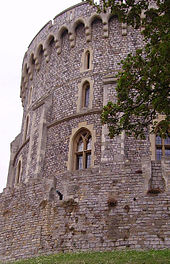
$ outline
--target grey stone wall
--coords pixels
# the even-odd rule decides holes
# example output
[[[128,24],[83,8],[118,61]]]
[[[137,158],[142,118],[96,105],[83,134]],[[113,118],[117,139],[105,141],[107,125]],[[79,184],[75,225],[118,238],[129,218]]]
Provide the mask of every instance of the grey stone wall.
[[[161,249],[170,247],[169,226],[169,193],[148,194],[143,191],[144,175],[133,168],[122,164],[118,164],[109,169],[90,169],[79,171],[62,173],[57,175],[55,183],[44,178],[35,180],[31,180],[26,184],[21,184],[16,188],[7,191],[0,196],[0,221],[1,227],[0,252],[1,260],[4,261],[18,259],[46,253],[84,250],[104,250],[123,249],[127,248],[134,249]],[[64,196],[61,202],[54,189],[60,190]]]
[[[161,164],[151,162],[149,137],[142,141],[123,135],[118,136],[113,139],[109,139],[107,127],[101,125],[100,116],[102,108],[109,100],[116,101],[116,74],[120,69],[119,62],[130,52],[134,52],[137,48],[142,46],[142,38],[139,30],[135,30],[119,23],[117,19],[109,14],[96,14],[94,8],[89,6],[85,3],[81,3],[56,16],[53,22],[48,22],[32,41],[24,57],[21,84],[21,97],[23,105],[23,118],[21,132],[11,145],[11,159],[7,187],[0,196],[0,225],[2,231],[0,235],[0,260],[4,261],[30,257],[36,255],[62,251],[95,250],[109,250],[126,248],[137,249],[162,249],[170,246],[169,227],[169,160],[162,160]],[[81,124],[93,128],[94,151],[93,155],[94,163],[91,168],[78,171],[68,170],[69,156],[74,154],[70,152],[70,144],[74,129],[81,128]],[[80,85],[84,79],[89,79],[93,87],[91,97],[92,103],[90,108],[84,109],[79,108],[80,100]],[[92,51],[92,67],[88,70],[82,70],[82,57],[86,48]],[[18,161],[22,158],[22,171],[20,183],[16,184],[16,174]],[[29,114],[29,123],[26,140],[24,136],[26,125],[26,118]],[[63,200],[59,200],[56,190],[60,191],[63,195]],[[33,90],[31,104],[29,101],[31,86]],[[39,52],[41,45],[43,50],[40,54]],[[53,35],[54,41],[50,41]]]

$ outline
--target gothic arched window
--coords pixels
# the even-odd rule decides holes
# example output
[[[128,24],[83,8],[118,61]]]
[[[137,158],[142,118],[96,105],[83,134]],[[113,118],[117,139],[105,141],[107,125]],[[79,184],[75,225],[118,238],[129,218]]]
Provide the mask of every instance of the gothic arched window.
[[[90,132],[87,130],[82,130],[77,136],[75,142],[75,169],[78,170],[84,169],[86,168],[90,168],[91,166],[91,144],[92,138]]]
[[[161,138],[159,134],[156,134],[155,142],[156,150],[156,160],[161,160],[162,156],[170,156],[170,133],[168,130],[166,134],[164,139],[162,136]]]

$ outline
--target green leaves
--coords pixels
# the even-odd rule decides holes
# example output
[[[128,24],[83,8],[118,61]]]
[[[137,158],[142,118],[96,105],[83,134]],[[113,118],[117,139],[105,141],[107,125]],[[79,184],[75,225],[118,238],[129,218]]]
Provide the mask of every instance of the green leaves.
[[[117,92],[117,103],[115,104],[109,102],[103,109],[101,117],[103,124],[107,124],[109,129],[109,134],[112,138],[124,131],[129,135],[132,135],[136,137],[144,138],[149,126],[152,126],[152,132],[157,124],[153,121],[159,113],[165,115],[165,119],[161,125],[160,133],[165,133],[169,124],[170,118],[170,87],[169,83],[170,77],[170,18],[170,0],[154,0],[151,8],[149,5],[149,1],[138,0],[138,1],[129,0],[123,1],[116,1],[112,0],[106,1],[103,0],[98,7],[99,12],[107,12],[109,8],[113,14],[116,14],[121,22],[125,22],[135,28],[144,27],[142,34],[144,38],[145,44],[142,49],[137,49],[135,55],[129,54],[125,60],[121,62],[122,64],[122,71],[117,74],[118,82],[116,90]],[[141,14],[144,13],[143,19],[141,19]]]

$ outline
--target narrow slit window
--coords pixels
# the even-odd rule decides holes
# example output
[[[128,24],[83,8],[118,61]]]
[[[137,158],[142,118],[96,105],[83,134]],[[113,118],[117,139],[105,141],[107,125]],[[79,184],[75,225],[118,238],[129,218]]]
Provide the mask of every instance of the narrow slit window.
[[[89,103],[90,93],[90,86],[88,85],[85,89],[85,99],[84,106],[87,107],[88,107]]]
[[[84,107],[88,107],[89,106],[90,98],[90,86],[88,82],[87,82],[83,85],[82,98],[82,106]]]
[[[29,116],[27,116],[26,121],[25,129],[24,136],[24,141],[26,141],[28,134],[29,120]]]
[[[17,167],[16,181],[17,185],[20,181],[21,175],[21,160],[19,160]]]
[[[33,90],[32,86],[29,91],[28,101],[28,105],[30,105],[32,101],[32,88]]]
[[[90,51],[87,51],[85,55],[85,69],[90,69]]]

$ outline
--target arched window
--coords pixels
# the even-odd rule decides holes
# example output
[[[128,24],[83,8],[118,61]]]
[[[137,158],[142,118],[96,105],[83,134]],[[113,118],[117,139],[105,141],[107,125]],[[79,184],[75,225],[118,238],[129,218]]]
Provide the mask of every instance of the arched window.
[[[29,120],[29,116],[27,116],[26,119],[25,127],[24,134],[24,141],[26,141],[28,134]]]
[[[156,134],[155,146],[156,148],[156,160],[161,160],[162,156],[170,156],[170,133],[168,130],[165,137],[166,138],[162,138],[158,135],[160,134]]]
[[[30,87],[29,93],[28,96],[28,106],[31,104],[32,100],[32,93],[33,87]]]
[[[85,69],[90,69],[90,52],[88,49],[85,54]]]
[[[88,71],[93,69],[93,49],[90,47],[89,47],[83,51],[81,61],[81,66],[80,71],[83,72]]]
[[[90,168],[91,166],[91,146],[92,138],[90,132],[87,130],[82,130],[77,136],[75,142],[75,169],[78,170],[84,169],[86,168]]]
[[[20,181],[21,177],[21,160],[19,160],[17,165],[16,176],[16,180],[15,181],[17,185]]]
[[[87,82],[83,85],[82,94],[82,107],[88,107],[89,106],[90,96],[90,86],[89,82]]]

